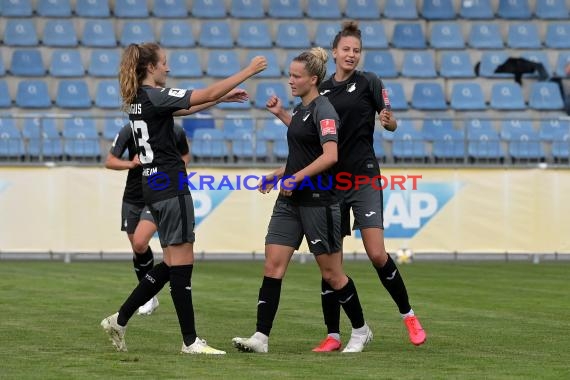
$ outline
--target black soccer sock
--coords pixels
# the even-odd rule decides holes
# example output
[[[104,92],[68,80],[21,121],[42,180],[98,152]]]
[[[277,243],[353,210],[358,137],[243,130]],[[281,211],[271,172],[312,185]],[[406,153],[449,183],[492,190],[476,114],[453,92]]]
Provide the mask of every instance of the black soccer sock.
[[[330,334],[335,333],[340,335],[340,309],[341,307],[338,301],[337,294],[331,286],[322,278],[321,285],[321,302],[324,322],[327,327],[327,333]]]
[[[184,343],[187,346],[193,344],[197,336],[195,328],[195,322],[192,298],[191,281],[193,265],[181,265],[179,266],[172,266],[170,272],[170,279],[171,295],[177,314]]]
[[[405,285],[398,269],[397,268],[395,263],[392,259],[388,253],[388,259],[385,265],[381,268],[374,266],[383,285],[389,293],[394,301],[397,305],[400,313],[403,314],[408,313],[411,309],[407,292]]]
[[[353,328],[359,328],[364,326],[364,318],[362,308],[359,299],[357,291],[353,281],[349,276],[348,282],[344,287],[336,291],[339,303],[343,308],[346,314],[350,321]]]
[[[133,261],[134,270],[137,277],[138,281],[141,281],[148,272],[153,268],[154,264],[154,258],[152,250],[149,245],[145,253],[140,253],[134,252]]]
[[[119,315],[117,321],[120,326],[125,326],[136,310],[159,292],[169,280],[170,273],[170,268],[163,262],[151,269],[139,283],[121,307],[119,311]]]
[[[282,279],[277,279],[264,276],[261,288],[260,287],[257,308],[257,320],[256,331],[257,331],[269,336],[277,311],[280,299],[280,295],[282,282]]]

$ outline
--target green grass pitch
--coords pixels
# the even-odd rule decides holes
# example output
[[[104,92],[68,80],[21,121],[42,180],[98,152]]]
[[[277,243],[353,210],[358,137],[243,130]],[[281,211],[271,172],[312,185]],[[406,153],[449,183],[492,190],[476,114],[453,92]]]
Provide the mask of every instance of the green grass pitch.
[[[225,357],[186,356],[178,354],[181,341],[176,315],[166,287],[159,295],[160,307],[151,317],[133,316],[127,330],[128,353],[116,353],[99,325],[102,318],[116,311],[136,283],[130,262],[0,262],[0,379],[108,379],[112,378],[177,379],[449,379],[549,379],[570,378],[569,351],[570,302],[568,297],[570,270],[569,263],[479,263],[421,262],[401,266],[413,306],[428,334],[427,343],[419,348],[411,345],[396,307],[380,284],[370,264],[364,261],[346,261],[346,271],[355,280],[367,320],[376,337],[362,354],[317,354],[309,351],[325,334],[320,311],[320,277],[315,262],[291,264],[283,285],[281,303],[270,341],[270,354],[240,354],[231,347],[231,337],[249,335],[254,332],[257,295],[264,263],[257,261],[229,262],[197,262],[194,269],[193,292],[198,334],[213,346],[228,351]],[[344,314],[342,318],[343,342],[348,340],[350,327]]]

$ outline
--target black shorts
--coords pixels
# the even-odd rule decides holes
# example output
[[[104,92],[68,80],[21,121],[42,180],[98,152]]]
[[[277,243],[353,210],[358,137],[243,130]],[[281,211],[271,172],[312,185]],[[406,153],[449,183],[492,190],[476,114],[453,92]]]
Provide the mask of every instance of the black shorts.
[[[265,239],[265,244],[274,244],[292,247],[298,249],[305,235],[310,252],[316,255],[340,252],[342,241],[340,226],[341,222],[340,207],[337,203],[329,206],[295,206],[288,202],[278,199],[275,204],[268,228],[268,232]]]
[[[146,206],[142,207],[125,202],[122,203],[121,218],[121,231],[126,231],[129,235],[134,233],[138,224],[140,220],[147,220],[154,224],[154,219],[148,207]]]
[[[338,191],[337,194],[341,201],[342,225],[342,236],[351,236],[350,215],[351,208],[354,218],[354,223],[352,230],[374,227],[384,229],[383,222],[383,193],[379,178],[375,189],[371,184],[359,185],[359,189],[351,188],[347,190]]]
[[[193,243],[195,239],[194,229],[195,223],[193,202],[191,194],[186,194],[153,203],[149,207],[156,222],[160,241],[161,247],[165,247],[185,243]]]

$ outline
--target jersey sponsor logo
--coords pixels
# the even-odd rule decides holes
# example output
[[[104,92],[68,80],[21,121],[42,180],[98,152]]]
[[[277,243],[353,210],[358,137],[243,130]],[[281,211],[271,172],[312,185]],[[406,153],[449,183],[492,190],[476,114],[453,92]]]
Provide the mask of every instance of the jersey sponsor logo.
[[[181,98],[184,96],[187,90],[183,89],[182,89],[173,88],[169,89],[168,95],[171,96]]]
[[[336,135],[336,124],[335,120],[331,119],[324,119],[320,121],[321,133],[322,136],[331,135]]]
[[[325,95],[330,92],[332,91],[329,89],[327,89],[322,91],[321,90],[320,95]]]
[[[455,182],[423,182],[417,184],[417,188],[414,190],[409,189],[403,190],[396,188],[384,194],[384,233],[386,238],[412,238],[438,214],[444,207],[460,190],[463,184]],[[361,239],[360,231],[356,230],[355,238]]]
[[[347,92],[351,93],[355,91],[356,89],[356,83],[351,83],[347,85]]]
[[[306,114],[303,116],[303,121],[306,121],[309,117],[311,114],[310,112]]]

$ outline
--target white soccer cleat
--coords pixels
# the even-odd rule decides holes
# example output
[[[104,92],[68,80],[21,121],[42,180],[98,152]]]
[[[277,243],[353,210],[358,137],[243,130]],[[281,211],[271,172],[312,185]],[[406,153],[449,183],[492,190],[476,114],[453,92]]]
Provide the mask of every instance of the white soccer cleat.
[[[182,344],[181,353],[186,354],[196,354],[217,355],[223,355],[227,352],[220,350],[216,349],[207,345],[206,341],[197,337],[194,343],[188,346],[187,347],[184,343]]]
[[[155,309],[157,309],[159,305],[159,301],[158,301],[157,297],[153,297],[143,305],[139,307],[138,311],[138,315],[151,315]]]
[[[372,341],[373,337],[373,333],[366,323],[363,327],[356,329],[352,328],[352,333],[349,341],[345,348],[342,352],[345,353],[353,353],[362,352],[364,348],[368,343]]]
[[[268,337],[261,333],[257,332],[249,338],[244,338],[236,337],[232,339],[232,343],[234,347],[243,352],[264,353],[268,353]]]
[[[126,352],[127,348],[126,343],[124,337],[126,329],[126,326],[120,326],[117,322],[118,312],[102,320],[101,325],[105,331],[109,336],[115,349],[120,352]]]

